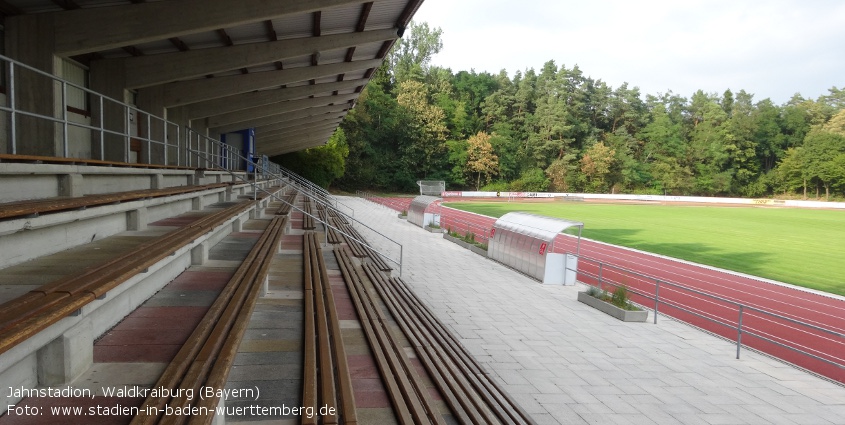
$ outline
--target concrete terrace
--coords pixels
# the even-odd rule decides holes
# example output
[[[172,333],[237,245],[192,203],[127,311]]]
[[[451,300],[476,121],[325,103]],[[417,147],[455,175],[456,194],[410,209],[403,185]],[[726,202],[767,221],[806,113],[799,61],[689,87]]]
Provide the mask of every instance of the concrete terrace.
[[[845,424],[845,387],[744,348],[740,360],[735,359],[735,344],[661,315],[657,323],[623,323],[576,301],[578,287],[545,286],[517,272],[443,240],[441,234],[430,233],[396,217],[395,211],[359,198],[342,198],[342,202],[354,208],[356,218],[404,246],[403,278],[468,348],[540,424],[616,423],[621,424]],[[384,250],[396,249],[381,238],[367,236],[372,244]]]

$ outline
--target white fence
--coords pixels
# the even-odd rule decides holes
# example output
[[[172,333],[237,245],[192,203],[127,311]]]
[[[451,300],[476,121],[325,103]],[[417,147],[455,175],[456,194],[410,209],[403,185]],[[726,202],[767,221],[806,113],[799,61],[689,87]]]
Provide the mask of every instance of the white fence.
[[[804,201],[798,200],[784,200],[764,198],[729,198],[685,196],[642,195],[624,194],[558,193],[536,192],[492,192],[470,191],[445,191],[440,195],[444,198],[501,198],[505,199],[520,198],[568,198],[588,200],[611,200],[626,201],[659,202],[705,203],[720,204],[783,206],[790,207],[813,208],[845,209],[845,202]]]

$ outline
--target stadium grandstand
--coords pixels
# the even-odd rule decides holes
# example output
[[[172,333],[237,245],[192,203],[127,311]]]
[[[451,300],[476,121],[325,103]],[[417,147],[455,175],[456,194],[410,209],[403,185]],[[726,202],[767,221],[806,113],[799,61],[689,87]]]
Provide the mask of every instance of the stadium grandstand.
[[[575,302],[572,287],[549,287],[398,220],[395,212],[359,197],[339,197],[269,160],[274,156],[325,144],[420,7],[422,0],[0,0],[0,356],[0,424],[304,423],[309,424],[472,423],[724,423],[736,417],[743,423],[791,422],[835,423],[845,417],[845,387],[748,349],[740,362],[721,352],[734,350],[731,343],[675,321],[624,328]]]

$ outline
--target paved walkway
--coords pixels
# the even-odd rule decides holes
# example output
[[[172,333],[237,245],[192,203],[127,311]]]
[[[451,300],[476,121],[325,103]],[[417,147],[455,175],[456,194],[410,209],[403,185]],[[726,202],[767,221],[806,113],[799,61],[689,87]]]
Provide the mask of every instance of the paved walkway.
[[[442,239],[442,234],[431,233],[397,218],[395,211],[358,198],[341,198],[341,202],[355,209],[355,218],[404,246],[404,267],[402,276],[447,326],[460,337],[462,342],[503,384],[539,424],[619,423],[624,424],[845,424],[845,388],[749,350],[743,350],[741,360],[735,360],[736,345],[662,316],[658,323],[623,323],[576,301],[577,287],[547,286]],[[372,244],[398,258],[396,245],[363,232]]]

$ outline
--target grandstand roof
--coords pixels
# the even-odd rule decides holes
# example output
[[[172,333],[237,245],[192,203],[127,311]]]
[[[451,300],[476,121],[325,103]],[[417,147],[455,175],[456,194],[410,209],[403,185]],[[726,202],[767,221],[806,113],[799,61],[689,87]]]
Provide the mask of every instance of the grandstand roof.
[[[108,64],[109,68],[123,70],[126,88],[132,90],[162,86],[164,107],[179,108],[192,120],[206,120],[209,129],[222,133],[255,127],[257,148],[260,153],[274,155],[324,144],[346,114],[393,44],[402,33],[423,0],[287,0],[270,2],[254,0],[0,0],[0,12],[4,17],[33,14],[48,14],[56,29],[55,54],[92,67]]]

